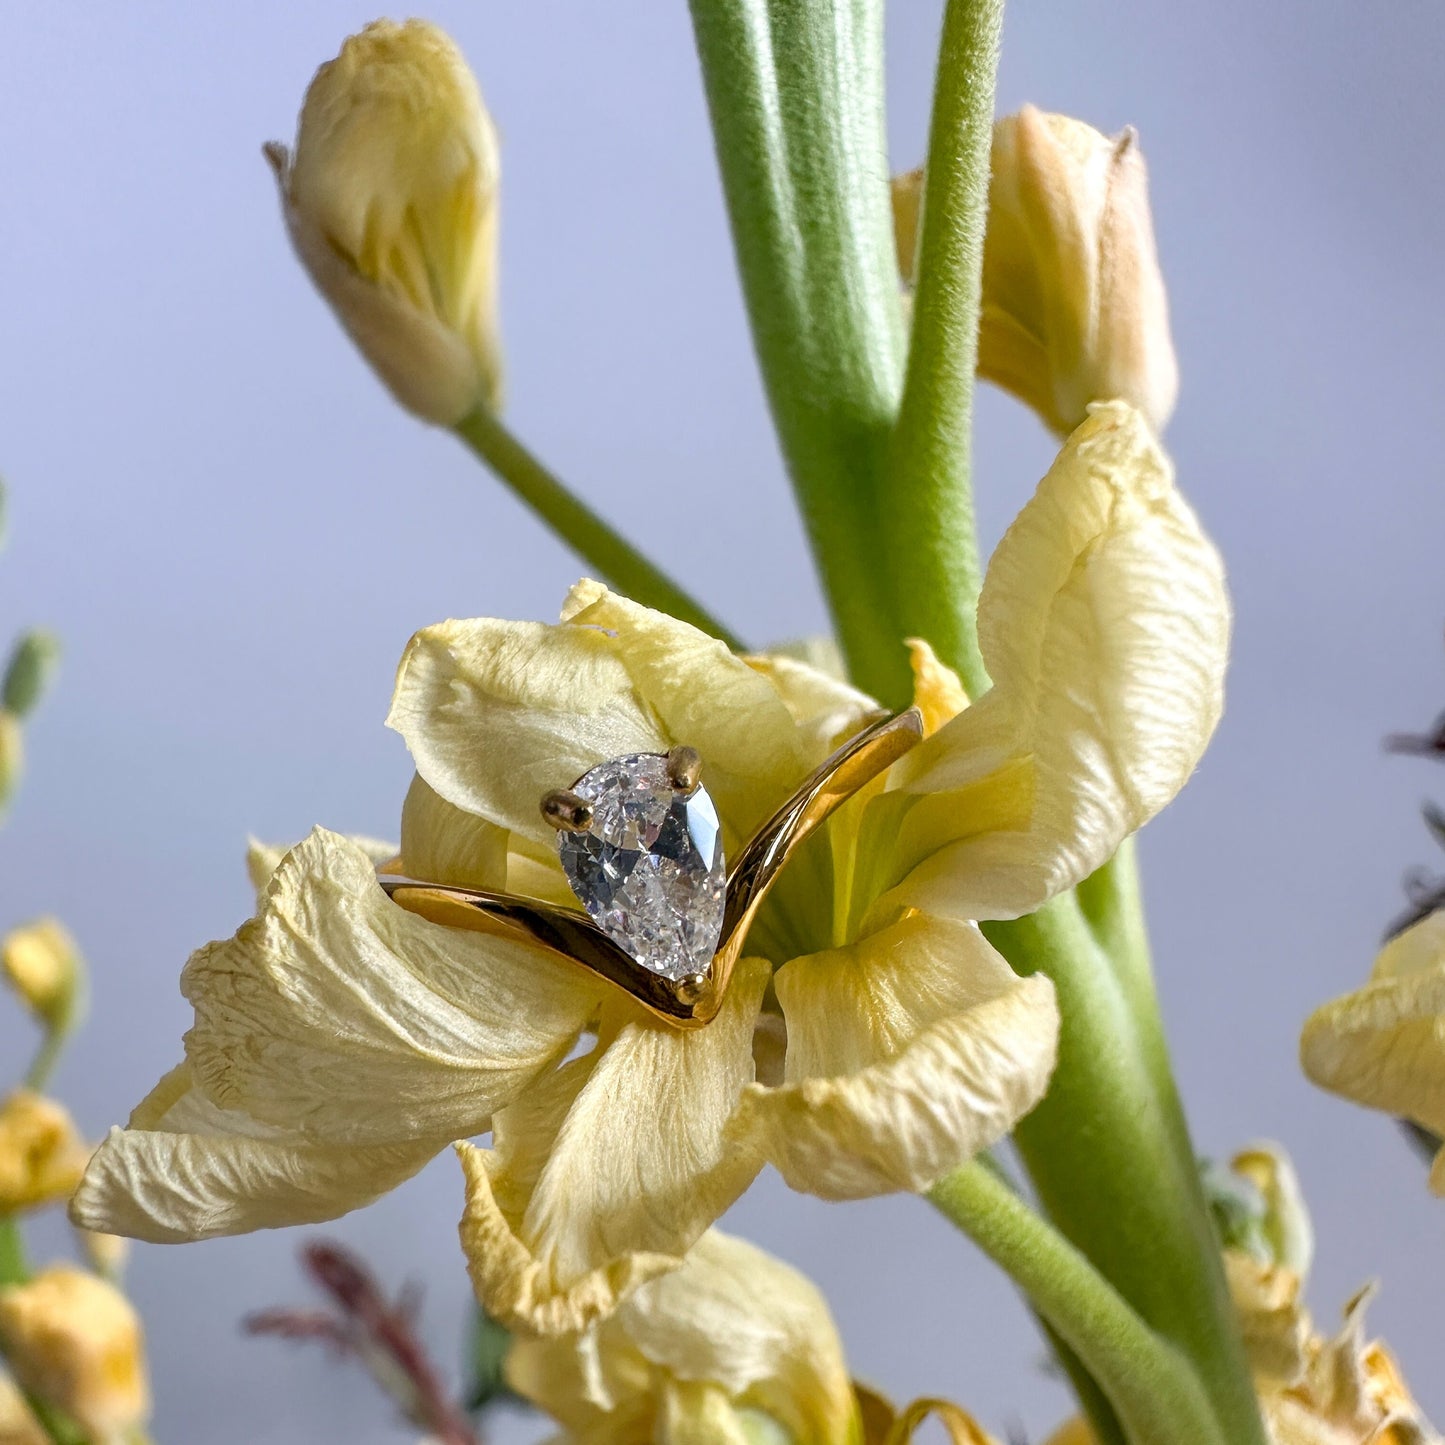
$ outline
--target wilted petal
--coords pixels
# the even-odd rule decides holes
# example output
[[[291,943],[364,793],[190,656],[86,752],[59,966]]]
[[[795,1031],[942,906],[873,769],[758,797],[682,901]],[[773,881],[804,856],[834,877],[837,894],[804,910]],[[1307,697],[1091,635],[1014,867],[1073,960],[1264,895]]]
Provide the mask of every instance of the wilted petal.
[[[467,888],[494,890],[506,889],[509,836],[506,830],[445,800],[417,774],[410,785],[402,810],[400,862],[402,873],[409,878]]]
[[[1301,1041],[1301,1063],[1306,1074],[1316,1084],[1367,1106],[1411,1119],[1438,1135],[1445,1134],[1445,925],[1445,913],[1433,914],[1396,937],[1381,951],[1371,980],[1364,988],[1324,1005],[1306,1022]],[[1436,1192],[1445,1193],[1445,1168],[1438,1159],[1430,1181]]]
[[[1302,1282],[1300,1276],[1286,1267],[1262,1261],[1237,1249],[1224,1251],[1226,1277],[1252,1371],[1257,1380],[1283,1389],[1301,1380],[1307,1365],[1312,1322],[1301,1301]]]
[[[633,687],[613,640],[599,629],[479,619],[440,623],[415,634],[402,659],[387,724],[403,736],[422,777],[445,800],[513,832],[541,839],[549,832],[539,813],[540,800],[548,790],[567,786],[601,759],[639,751],[664,751],[671,745]]]
[[[877,701],[816,664],[782,653],[746,656],[746,664],[769,679],[800,732],[803,749],[810,762],[820,762],[842,742],[861,730],[870,718],[879,714]]]
[[[552,836],[539,811],[540,798],[550,790],[566,786],[600,761],[634,752],[662,752],[679,743],[696,747],[704,758],[706,784],[734,841],[745,838],[811,767],[797,723],[770,680],[699,629],[618,597],[593,583],[581,583],[570,593],[561,626],[481,620],[442,623],[415,635],[402,661],[388,723],[405,737],[421,776],[448,802],[540,843]]]
[[[895,837],[902,886],[889,901],[983,920],[1019,916],[1090,874],[1180,790],[1201,756],[1222,711],[1230,616],[1220,559],[1175,487],[1170,466],[1138,412],[1116,403],[1092,408],[997,549],[989,565],[979,608],[980,646],[994,687],[897,765],[895,782],[909,796],[880,811],[885,837]]]
[[[738,965],[719,1016],[703,1029],[682,1030],[653,1019],[620,995],[606,1006],[597,1046],[535,1086],[494,1120],[494,1149],[458,1146],[467,1181],[467,1205],[460,1229],[478,1299],[492,1315],[525,1331],[560,1333],[581,1328],[608,1313],[637,1285],[675,1266],[695,1240],[746,1188],[759,1168],[753,1152],[724,1142],[723,1128],[753,1070],[751,1039],[768,976],[767,964],[754,960]]]
[[[247,875],[258,896],[264,891],[276,869],[294,844],[267,844],[253,837],[248,840],[246,860]],[[361,850],[378,870],[396,858],[399,850],[396,844],[362,835],[345,835],[348,842]]]
[[[778,1438],[818,1445],[842,1445],[856,1440],[856,1408],[839,1338],[824,1299],[809,1279],[752,1245],[712,1229],[699,1240],[678,1269],[640,1287],[609,1319],[580,1336],[517,1340],[505,1365],[511,1387],[585,1440],[627,1443],[642,1439],[713,1442],[757,1440],[742,1425],[750,1416],[782,1432]],[[669,1428],[654,1434],[660,1419]]]
[[[597,1006],[605,986],[581,969],[536,946],[436,925],[394,905],[377,884],[372,862],[360,848],[319,829],[287,855],[266,889],[259,912],[232,939],[208,945],[195,953],[183,972],[182,987],[197,1013],[186,1039],[187,1058],[198,1086],[215,1104],[330,1144],[410,1144],[426,1138],[435,1147],[486,1129],[492,1112],[507,1103],[528,1081],[563,1058]]]
[[[367,1203],[415,1174],[444,1144],[436,1139],[370,1147],[316,1143],[296,1132],[268,1126],[240,1112],[218,1108],[195,1088],[187,1065],[171,1071],[133,1113],[128,1128],[114,1128],[95,1153],[71,1204],[71,1218],[80,1228],[165,1244],[333,1219]]]
[[[1381,1342],[1366,1342],[1363,1314],[1374,1290],[1366,1288],[1346,1304],[1344,1328],[1331,1340],[1314,1340],[1305,1379],[1288,1390],[1272,1391],[1262,1382],[1260,1390],[1264,1416],[1274,1445],[1440,1445],[1440,1438],[1413,1399],[1396,1362]]]
[[[664,613],[643,607],[589,580],[575,585],[563,608],[563,620],[570,625],[599,628],[611,635],[639,695],[659,718],[670,740],[695,747],[704,759],[708,787],[737,828],[747,832],[762,816],[753,817],[758,791],[789,790],[808,766],[793,713],[770,678],[715,638]]]
[[[773,982],[789,1029],[784,1084],[775,1088],[755,1084],[746,1089],[730,1134],[765,1153],[792,1188],[835,1200],[926,1189],[947,1171],[1003,1138],[1044,1095],[1057,1053],[1058,1015],[1052,985],[1045,977],[1019,978],[972,925],[914,913],[854,945],[793,960],[778,971]]]

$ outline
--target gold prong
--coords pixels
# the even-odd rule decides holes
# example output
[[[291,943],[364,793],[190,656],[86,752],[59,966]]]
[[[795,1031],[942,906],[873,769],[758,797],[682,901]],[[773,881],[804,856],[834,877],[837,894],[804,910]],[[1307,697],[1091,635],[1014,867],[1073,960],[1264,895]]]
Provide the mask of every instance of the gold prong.
[[[690,1006],[695,1005],[702,1001],[710,989],[710,977],[705,973],[694,973],[677,980],[675,986],[675,994],[680,1003]]]
[[[684,745],[673,747],[667,754],[667,773],[669,781],[676,791],[691,794],[697,787],[701,778],[702,761],[697,749]]]
[[[545,795],[541,801],[541,813],[548,823],[559,830],[573,832],[582,832],[588,830],[593,818],[593,808],[589,802],[571,790],[554,790]]]

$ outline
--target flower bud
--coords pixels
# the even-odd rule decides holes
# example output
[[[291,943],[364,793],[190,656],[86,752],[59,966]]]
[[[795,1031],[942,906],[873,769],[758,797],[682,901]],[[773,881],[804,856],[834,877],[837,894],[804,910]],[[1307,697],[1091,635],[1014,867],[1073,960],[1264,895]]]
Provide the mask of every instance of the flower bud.
[[[33,711],[50,685],[60,656],[60,642],[53,633],[37,629],[26,633],[16,645],[5,673],[0,697],[7,712],[23,720]]]
[[[140,1323],[132,1307],[113,1285],[71,1265],[52,1266],[28,1282],[0,1290],[0,1344],[18,1382],[28,1393],[72,1418],[90,1438],[102,1443],[115,1440],[138,1427],[149,1413],[149,1392]]]
[[[1123,399],[1142,412],[1156,431],[1161,431],[1177,399],[1178,373],[1168,322],[1167,300],[1156,252],[1143,156],[1131,129],[1111,138],[1072,118],[1028,108],[995,123],[980,315],[978,374],[1016,395],[1062,436],[1084,421],[1090,402]],[[895,233],[902,276],[912,284],[924,177],[918,170],[893,181]]]
[[[80,1136],[67,1110],[59,1103],[25,1089],[15,1091],[0,1104],[0,1215],[67,1199],[76,1189],[91,1152]]]
[[[274,142],[265,149],[277,175],[285,219],[298,257],[359,348],[401,405],[427,420],[450,427],[480,405],[495,409],[500,397],[501,360],[496,315],[498,150],[496,135],[473,75],[455,44],[442,30],[418,19],[399,24],[381,19],[346,41],[338,57],[318,70],[302,106],[294,156]]]
[[[82,1001],[85,981],[83,959],[73,938],[57,919],[43,917],[12,931],[0,945],[0,967],[11,985],[41,1023],[52,1030],[65,1029],[71,1025]]]

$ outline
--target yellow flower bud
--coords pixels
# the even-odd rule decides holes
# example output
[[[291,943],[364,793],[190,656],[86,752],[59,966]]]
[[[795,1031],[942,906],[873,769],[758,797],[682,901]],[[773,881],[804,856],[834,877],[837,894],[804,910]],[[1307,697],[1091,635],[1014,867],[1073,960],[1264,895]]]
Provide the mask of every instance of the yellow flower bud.
[[[71,1265],[52,1266],[28,1282],[0,1290],[0,1345],[19,1383],[35,1397],[65,1413],[98,1442],[114,1441],[141,1424],[149,1412],[150,1400],[140,1323],[131,1305],[112,1285]]]
[[[67,1199],[77,1187],[91,1151],[81,1138],[67,1110],[59,1103],[27,1090],[17,1090],[0,1104],[0,1215]]]
[[[0,1445],[52,1445],[51,1438],[35,1417],[17,1386],[6,1376],[0,1375]]]
[[[12,931],[0,945],[0,966],[10,984],[38,1019],[50,1029],[66,1028],[73,1018],[84,987],[83,959],[73,937],[57,919],[43,917]]]
[[[496,135],[475,80],[455,43],[437,27],[416,19],[399,24],[381,19],[346,41],[338,57],[317,70],[301,110],[294,157],[274,142],[265,149],[279,180],[284,215],[298,256],[358,347],[400,403],[426,420],[452,426],[480,405],[495,408],[500,398],[501,362],[496,313],[498,152]]]
[[[1078,120],[1026,107],[1017,115],[999,119],[994,130],[979,339],[978,374],[1018,396],[1063,436],[1083,422],[1090,402],[1122,399],[1135,406],[1159,432],[1172,412],[1178,388],[1177,364],[1170,335],[1166,294],[1155,247],[1144,160],[1132,130],[1111,139]],[[906,282],[913,278],[924,173],[918,170],[893,181],[893,205],[900,267]]]

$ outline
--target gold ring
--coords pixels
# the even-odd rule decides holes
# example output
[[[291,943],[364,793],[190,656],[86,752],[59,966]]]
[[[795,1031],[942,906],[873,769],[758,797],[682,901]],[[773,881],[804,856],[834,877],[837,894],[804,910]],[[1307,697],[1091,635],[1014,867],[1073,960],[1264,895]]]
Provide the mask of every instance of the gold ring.
[[[543,815],[558,830],[564,870],[585,911],[522,896],[384,876],[378,882],[399,906],[437,923],[539,944],[619,986],[659,1017],[681,1027],[700,1027],[716,1016],[751,923],[770,886],[801,843],[840,806],[912,748],[922,737],[922,715],[913,708],[871,723],[823,762],[749,840],[725,878],[716,815],[701,782],[703,761],[694,749],[679,746],[667,754],[636,754],[597,765],[566,789],[547,794],[541,801]],[[688,926],[686,890],[692,888],[707,953],[706,967],[679,966],[676,949],[662,964],[637,943],[639,917],[611,897],[621,859],[635,866],[641,858],[648,865],[638,875],[640,886],[656,888],[662,876],[682,898],[665,915]],[[647,847],[637,848],[637,824],[645,813]],[[607,838],[593,831],[598,822],[606,822]]]

